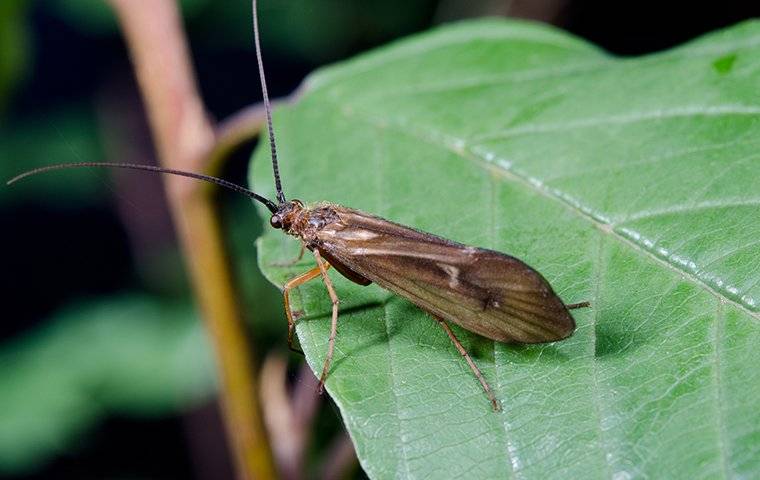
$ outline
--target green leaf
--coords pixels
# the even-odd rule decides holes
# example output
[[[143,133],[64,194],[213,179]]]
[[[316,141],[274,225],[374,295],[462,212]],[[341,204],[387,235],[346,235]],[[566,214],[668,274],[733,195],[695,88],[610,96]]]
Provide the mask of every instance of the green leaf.
[[[202,328],[189,307],[162,304],[153,299],[134,296],[105,300],[98,303],[73,307],[57,315],[53,322],[41,330],[4,346],[0,353],[0,473],[18,472],[32,469],[54,454],[70,450],[76,443],[71,441],[110,412],[142,416],[164,415],[207,399],[213,390],[215,381],[211,354]]]
[[[313,74],[301,101],[275,114],[285,194],[310,202],[327,199],[459,241],[514,254],[540,270],[566,302],[591,300],[592,308],[573,312],[579,327],[571,339],[547,345],[519,346],[496,344],[455,328],[505,406],[502,414],[493,413],[475,378],[442,331],[423,311],[376,286],[358,287],[332,272],[342,307],[335,356],[327,388],[340,409],[365,471],[373,478],[630,478],[757,477],[760,473],[760,185],[760,22],[745,23],[667,52],[634,59],[614,58],[564,33],[534,24],[488,20],[449,25]],[[296,328],[309,364],[319,372],[327,349],[330,301],[318,280],[300,288],[294,298],[307,313]],[[274,267],[298,252],[298,242],[272,230],[261,239],[260,266],[277,286],[312,265],[305,261],[297,268]],[[258,191],[273,197],[268,152],[262,147],[255,158],[255,185]]]

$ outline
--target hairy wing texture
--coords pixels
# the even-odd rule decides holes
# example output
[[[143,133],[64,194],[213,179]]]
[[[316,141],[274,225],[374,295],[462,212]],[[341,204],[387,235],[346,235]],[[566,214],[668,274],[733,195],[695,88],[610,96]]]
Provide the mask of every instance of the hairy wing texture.
[[[334,206],[340,220],[325,226],[318,234],[318,248],[362,276],[408,299],[423,309],[483,336],[501,342],[538,343],[560,340],[572,334],[576,324],[562,301],[539,273],[518,259],[498,252],[462,245],[351,209]]]

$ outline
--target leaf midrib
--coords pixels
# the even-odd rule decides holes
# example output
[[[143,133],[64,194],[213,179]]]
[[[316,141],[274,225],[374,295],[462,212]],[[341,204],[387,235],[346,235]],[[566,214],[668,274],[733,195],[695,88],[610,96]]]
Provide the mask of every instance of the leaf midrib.
[[[721,407],[723,404],[723,393],[720,368],[721,368],[721,362],[720,339],[722,335],[722,329],[725,316],[725,305],[719,300],[718,302],[713,331],[714,354],[713,369],[713,386],[715,390],[715,396],[713,402],[715,411],[714,416],[717,432],[716,441],[720,458],[721,470],[725,479],[731,478],[729,466],[729,455],[726,444],[726,422],[724,416],[724,411]]]
[[[606,435],[603,426],[604,413],[608,410],[602,401],[602,397],[599,392],[599,373],[598,363],[596,360],[596,350],[598,341],[597,326],[602,306],[599,299],[602,286],[602,259],[604,252],[604,237],[600,236],[597,241],[598,245],[595,257],[594,268],[595,281],[593,294],[594,308],[592,328],[592,353],[594,356],[591,361],[592,369],[593,393],[594,403],[598,420],[597,424],[599,431],[599,436],[600,446],[599,450],[603,457],[602,462],[607,468],[608,478],[614,478],[614,469],[612,464],[609,460],[609,455],[605,452],[609,448],[608,443],[605,439]]]

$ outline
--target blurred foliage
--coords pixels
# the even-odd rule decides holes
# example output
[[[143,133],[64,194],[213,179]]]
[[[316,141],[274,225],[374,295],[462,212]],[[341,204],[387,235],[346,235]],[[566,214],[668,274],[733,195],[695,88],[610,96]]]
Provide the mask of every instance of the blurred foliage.
[[[28,0],[3,0],[0,4],[0,119],[2,119],[10,96],[15,88],[24,77],[28,69],[29,59],[29,34],[26,19]]]
[[[437,4],[438,0],[391,0],[383,2],[357,2],[353,0],[265,0],[259,2],[263,44],[274,46],[280,53],[318,63],[339,58],[353,51],[359,46],[373,45],[414,31],[428,24]],[[181,0],[180,4],[191,36],[217,48],[240,48],[253,50],[251,24],[251,2],[215,2],[208,0]],[[57,15],[72,26],[90,35],[118,35],[118,27],[114,14],[106,2],[99,0],[44,0]]]
[[[209,397],[215,386],[213,363],[204,333],[192,309],[185,305],[172,305],[158,299],[138,295],[126,296],[74,305],[54,316],[44,328],[4,347],[0,354],[0,473],[30,469],[53,454],[71,449],[73,436],[84,431],[109,412],[116,411],[128,415],[151,416],[160,415],[193,405]]]
[[[94,161],[103,160],[103,153],[98,137],[98,128],[93,114],[81,105],[71,105],[53,110],[44,115],[11,124],[0,129],[0,176],[7,180],[25,170],[56,163]],[[103,180],[103,171],[60,171],[53,175],[41,175],[30,181],[20,183],[8,188],[0,188],[0,203],[30,201],[44,203],[59,202],[64,196],[68,205],[74,207],[101,201],[108,188]]]
[[[265,49],[271,45],[278,53],[304,59],[311,63],[321,63],[343,57],[359,48],[365,48],[412,32],[428,25],[438,2],[434,0],[390,0],[382,2],[358,2],[354,0],[311,0],[267,1],[259,1],[262,42]],[[236,45],[253,50],[249,3],[243,3],[239,11],[222,2],[211,3],[203,18],[203,23],[198,28],[209,33],[214,42],[223,42],[227,45]],[[225,35],[214,34],[224,27]]]

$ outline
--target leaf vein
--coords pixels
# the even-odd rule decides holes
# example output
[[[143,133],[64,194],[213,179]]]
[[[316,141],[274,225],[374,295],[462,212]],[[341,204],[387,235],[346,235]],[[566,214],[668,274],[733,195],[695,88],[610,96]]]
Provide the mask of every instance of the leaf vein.
[[[559,132],[571,132],[577,130],[602,126],[607,127],[611,125],[623,125],[654,120],[666,120],[675,118],[701,116],[710,117],[739,116],[753,116],[760,115],[760,107],[753,105],[728,104],[724,105],[688,105],[674,108],[631,113],[584,119],[559,123],[535,124],[504,130],[497,133],[475,136],[470,139],[477,143],[492,140],[498,140],[520,135]]]
[[[598,365],[596,359],[596,353],[598,337],[597,330],[600,314],[602,309],[600,303],[602,283],[602,261],[604,253],[604,236],[599,236],[598,244],[594,266],[594,311],[591,334],[592,374],[594,403],[598,419],[599,435],[599,452],[603,455],[602,462],[607,468],[607,478],[613,478],[614,469],[611,463],[610,454],[606,449],[608,443],[604,440],[605,434],[603,423],[603,417],[602,399],[600,394]]]
[[[578,168],[568,173],[557,175],[547,175],[546,180],[547,183],[563,180],[571,180],[576,178],[580,178],[599,173],[621,172],[631,168],[638,168],[645,165],[651,165],[696,153],[703,153],[715,150],[725,149],[736,146],[747,146],[756,144],[760,142],[747,137],[737,140],[708,144],[672,151],[664,154],[643,158],[639,160],[629,161],[622,164],[614,165],[604,165],[583,169]]]
[[[728,208],[741,207],[755,207],[760,205],[760,199],[756,199],[752,198],[747,200],[717,201],[707,201],[689,204],[690,205],[675,205],[666,207],[661,209],[644,211],[635,213],[625,218],[615,225],[616,226],[628,222],[668,215],[682,213],[693,213],[697,211],[704,210]]]
[[[721,378],[721,363],[720,359],[721,355],[720,346],[723,333],[724,311],[724,306],[722,301],[718,299],[717,304],[717,308],[713,331],[714,355],[713,369],[714,373],[713,378],[713,384],[715,391],[715,398],[713,403],[715,411],[714,417],[716,424],[717,433],[715,437],[720,458],[723,477],[727,479],[733,477],[730,473],[728,454],[726,442],[726,429],[724,411],[723,392]]]

